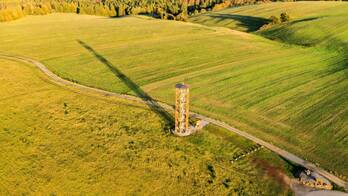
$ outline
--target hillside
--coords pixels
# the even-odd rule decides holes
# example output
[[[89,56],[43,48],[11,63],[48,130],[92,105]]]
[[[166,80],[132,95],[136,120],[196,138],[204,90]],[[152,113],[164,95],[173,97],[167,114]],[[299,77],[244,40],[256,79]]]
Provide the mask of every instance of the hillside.
[[[61,87],[54,84],[43,74],[30,65],[0,59],[0,108],[0,161],[0,195],[43,194],[125,194],[180,194],[184,188],[187,194],[233,194],[286,195],[289,191],[286,185],[277,183],[266,168],[277,168],[277,172],[285,171],[284,162],[278,157],[266,150],[262,149],[231,165],[229,160],[258,146],[235,135],[211,126],[201,133],[187,139],[173,137],[163,126],[163,121],[153,112],[143,105],[137,103]],[[263,169],[259,169],[258,164],[262,164]]]
[[[270,39],[292,44],[307,46],[317,46],[324,47],[332,52],[347,52],[348,32],[348,25],[346,21],[348,20],[348,3],[344,2],[302,1],[304,2],[296,2],[274,3],[247,6],[225,9],[218,12],[211,12],[192,17],[189,21],[210,26],[224,27],[236,30],[250,32],[255,32],[260,35]],[[259,30],[261,26],[268,23],[271,16],[278,16],[283,12],[288,13],[291,17],[291,21],[288,23],[277,25],[270,29],[263,30]]]
[[[0,24],[0,51],[32,57],[48,65],[51,70],[63,77],[83,84],[117,92],[133,94],[136,89],[129,89],[114,72],[120,71],[154,98],[172,104],[174,95],[173,84],[183,81],[191,86],[192,104],[193,110],[227,122],[236,127],[262,138],[303,157],[318,163],[324,168],[335,171],[342,175],[348,175],[348,169],[345,165],[345,161],[348,157],[348,109],[348,85],[346,64],[343,56],[334,51],[329,53],[326,48],[307,48],[282,44],[255,35],[227,29],[173,21],[163,21],[141,16],[114,19],[92,16],[82,16],[70,14],[54,14],[47,16],[30,16],[14,22]],[[338,6],[336,3],[327,2],[328,6]],[[338,8],[345,10],[344,6]]]
[[[346,57],[348,40],[348,25],[346,21],[348,20],[348,4],[344,3],[339,7],[325,9],[318,12],[306,15],[298,18],[294,18],[291,22],[281,25],[277,25],[270,29],[266,30],[260,32],[260,34],[268,38],[277,40],[285,42],[290,44],[294,44],[306,46],[312,46],[323,47],[331,51],[336,52],[342,52],[345,58]]]
[[[335,2],[313,1],[302,1],[298,2],[286,2],[268,3],[256,5],[243,6],[239,7],[225,9],[217,12],[210,12],[191,17],[189,21],[206,25],[211,26],[216,26],[225,27],[236,30],[243,31],[251,32],[256,31],[263,25],[269,22],[268,19],[272,16],[279,16],[283,12],[288,12],[293,20],[297,20],[305,18],[314,18],[318,16],[336,15],[340,15],[345,17],[348,6],[346,2]],[[307,20],[301,22],[308,22]]]

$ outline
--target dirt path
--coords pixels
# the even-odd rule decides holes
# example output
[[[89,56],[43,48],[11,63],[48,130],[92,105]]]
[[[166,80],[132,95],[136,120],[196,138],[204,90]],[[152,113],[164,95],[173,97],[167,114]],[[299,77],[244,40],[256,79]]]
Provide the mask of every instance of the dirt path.
[[[342,187],[348,192],[348,183],[323,169],[316,166],[312,163],[304,160],[297,156],[291,153],[277,147],[269,143],[254,136],[243,131],[237,129],[229,125],[224,122],[213,119],[197,113],[191,112],[190,114],[199,119],[205,120],[206,121],[217,126],[224,128],[237,134],[252,141],[265,147],[281,156],[286,159],[290,161],[320,174],[336,184]],[[35,60],[25,57],[4,54],[0,54],[0,58],[3,58],[11,60],[18,61],[35,65],[39,69],[58,85],[68,87],[73,87],[73,88],[81,91],[88,92],[97,93],[103,96],[111,96],[142,103],[151,104],[153,103],[145,101],[140,98],[134,96],[126,95],[110,92],[95,88],[85,86],[71,82],[67,80],[61,78],[49,70],[46,66],[39,62]],[[173,106],[163,103],[158,102],[158,104],[169,111],[173,111]]]

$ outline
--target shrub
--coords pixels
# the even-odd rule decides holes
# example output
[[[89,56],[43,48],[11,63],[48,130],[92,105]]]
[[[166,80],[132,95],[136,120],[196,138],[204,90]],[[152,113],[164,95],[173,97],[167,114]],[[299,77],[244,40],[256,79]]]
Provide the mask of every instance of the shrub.
[[[260,31],[264,30],[269,29],[273,26],[272,23],[267,23],[269,24],[265,24],[259,28]]]
[[[282,23],[287,22],[291,21],[290,20],[290,17],[288,13],[284,12],[282,14],[281,12],[280,19]]]
[[[279,24],[280,23],[280,19],[279,18],[275,16],[271,16],[269,19],[271,24]]]
[[[262,30],[260,31],[272,28],[273,25],[279,24],[281,23],[279,18],[276,16],[271,16],[269,19],[269,23],[265,24],[262,26],[261,26],[259,30]]]

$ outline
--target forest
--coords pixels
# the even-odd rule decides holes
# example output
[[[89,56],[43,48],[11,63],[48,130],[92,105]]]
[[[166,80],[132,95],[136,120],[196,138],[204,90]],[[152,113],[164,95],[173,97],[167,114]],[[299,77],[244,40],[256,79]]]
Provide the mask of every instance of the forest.
[[[9,21],[17,19],[27,15],[43,15],[55,12],[72,13],[104,16],[113,17],[120,17],[128,15],[134,15],[143,14],[152,16],[158,18],[172,20],[187,21],[188,16],[206,12],[207,11],[216,11],[227,7],[258,3],[264,0],[8,0],[6,1],[0,2],[0,21]]]

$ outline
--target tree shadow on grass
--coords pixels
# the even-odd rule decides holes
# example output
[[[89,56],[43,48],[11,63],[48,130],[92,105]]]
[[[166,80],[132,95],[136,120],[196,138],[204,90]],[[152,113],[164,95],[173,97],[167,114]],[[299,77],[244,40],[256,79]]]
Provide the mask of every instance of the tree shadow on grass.
[[[325,17],[326,16],[322,16],[320,17],[312,17],[296,20],[289,23],[289,24],[293,25],[294,24],[305,22],[309,22],[313,21],[318,20]]]
[[[168,129],[172,128],[174,121],[172,115],[169,113],[160,105],[149,95],[143,90],[134,82],[128,77],[124,74],[115,66],[105,58],[97,52],[90,46],[84,42],[80,40],[76,41],[92,54],[102,63],[118,78],[130,89],[148,105],[151,110],[155,112],[158,116],[164,120],[165,124],[165,128]]]
[[[238,26],[246,29],[247,32],[251,32],[259,30],[262,26],[270,22],[270,20],[264,18],[251,16],[238,15],[234,14],[209,14],[210,17],[219,19],[219,21],[230,20],[234,20],[240,22],[236,25]]]

